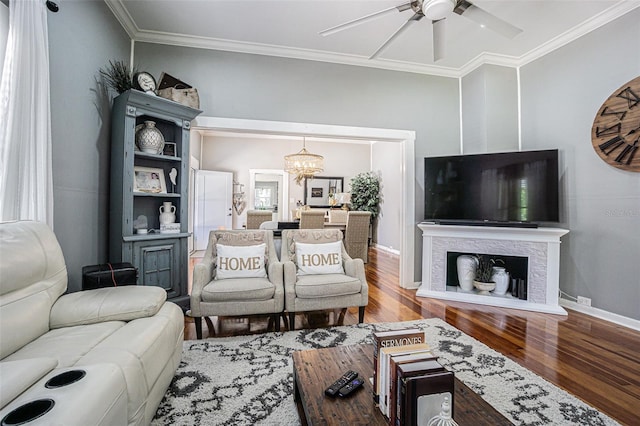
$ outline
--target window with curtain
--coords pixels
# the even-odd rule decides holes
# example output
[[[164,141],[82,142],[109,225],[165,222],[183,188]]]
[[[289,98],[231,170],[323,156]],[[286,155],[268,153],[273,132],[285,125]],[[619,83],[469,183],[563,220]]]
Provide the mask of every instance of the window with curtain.
[[[9,29],[4,52],[4,65],[0,85],[0,141],[0,220],[35,220],[44,222],[53,228],[53,195],[51,149],[48,30],[47,25],[47,9],[44,1],[12,1],[9,10]]]
[[[0,81],[2,76],[2,71],[4,64],[4,60],[9,29],[9,9],[7,5],[0,1]]]

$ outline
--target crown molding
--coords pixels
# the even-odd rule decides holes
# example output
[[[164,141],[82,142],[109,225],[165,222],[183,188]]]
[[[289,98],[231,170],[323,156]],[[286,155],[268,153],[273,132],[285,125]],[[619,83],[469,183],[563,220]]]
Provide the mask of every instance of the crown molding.
[[[516,68],[520,65],[520,60],[513,56],[497,54],[487,52],[483,52],[468,62],[462,67],[458,69],[459,77],[463,77],[479,67],[483,65],[495,65]]]
[[[113,14],[132,40],[136,41],[136,36],[140,31],[140,30],[126,8],[124,6],[121,0],[104,0],[106,4]]]
[[[145,42],[223,51],[289,58],[357,66],[361,66],[396,71],[400,71],[449,77],[458,77],[459,73],[456,69],[408,62],[378,59],[371,60],[363,56],[324,52],[315,50],[236,41],[162,32],[141,30],[137,32],[135,40],[139,42]]]
[[[236,41],[154,31],[141,30],[123,5],[122,0],[104,0],[107,5],[133,41],[242,53],[324,62],[389,70],[446,77],[461,78],[481,66],[487,64],[518,68],[531,62],[564,46],[598,28],[640,7],[640,2],[633,0],[622,0],[599,14],[519,57],[483,52],[459,68],[446,67],[409,62],[383,59],[369,59],[363,56],[335,53],[306,49]]]
[[[640,7],[640,2],[632,0],[623,0],[568,31],[530,51],[518,59],[519,66],[525,65],[549,53],[570,43],[591,32],[628,13]]]

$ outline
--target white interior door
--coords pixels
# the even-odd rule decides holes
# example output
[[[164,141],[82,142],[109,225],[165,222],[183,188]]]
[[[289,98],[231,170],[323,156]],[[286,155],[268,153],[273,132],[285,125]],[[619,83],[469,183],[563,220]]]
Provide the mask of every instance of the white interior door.
[[[206,250],[208,241],[209,231],[216,229],[232,229],[232,206],[233,174],[229,172],[225,172],[198,170],[195,174],[195,201],[194,238],[195,250]]]

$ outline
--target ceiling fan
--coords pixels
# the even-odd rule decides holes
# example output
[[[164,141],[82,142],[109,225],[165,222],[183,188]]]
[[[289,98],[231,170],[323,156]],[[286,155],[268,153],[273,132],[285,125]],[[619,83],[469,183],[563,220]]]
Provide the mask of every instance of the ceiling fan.
[[[433,50],[434,62],[444,58],[444,41],[445,21],[447,17],[454,13],[467,18],[508,38],[512,38],[519,34],[522,30],[473,4],[467,0],[414,0],[409,2],[372,13],[327,29],[320,32],[321,36],[327,36],[356,26],[390,13],[411,10],[415,13],[405,22],[368,58],[375,58],[412,24],[426,17],[432,22],[433,39]]]

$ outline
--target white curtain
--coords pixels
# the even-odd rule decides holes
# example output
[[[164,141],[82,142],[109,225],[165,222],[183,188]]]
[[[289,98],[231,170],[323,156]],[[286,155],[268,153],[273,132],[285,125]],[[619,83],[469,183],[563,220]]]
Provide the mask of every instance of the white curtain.
[[[53,227],[53,204],[49,83],[49,59],[48,46],[47,11],[44,0],[11,0],[10,5],[10,25],[0,91],[0,220],[26,219],[39,220]]]

